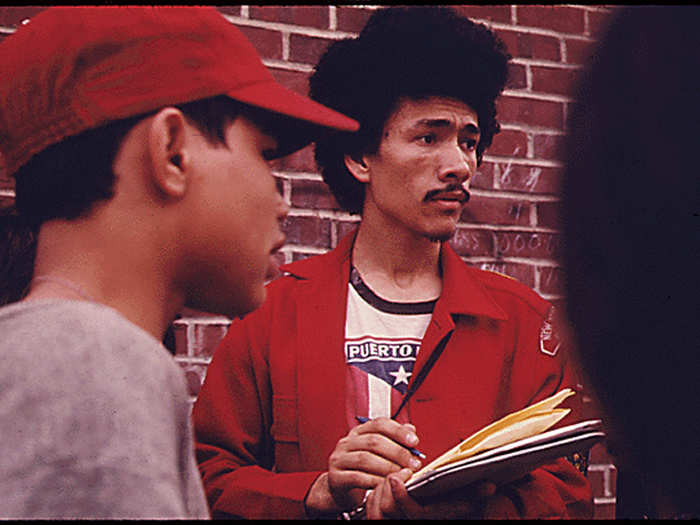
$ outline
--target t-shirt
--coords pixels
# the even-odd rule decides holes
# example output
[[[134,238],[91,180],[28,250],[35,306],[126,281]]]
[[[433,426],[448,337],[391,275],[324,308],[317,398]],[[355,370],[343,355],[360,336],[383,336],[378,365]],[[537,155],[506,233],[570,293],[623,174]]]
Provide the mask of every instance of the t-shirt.
[[[348,292],[345,336],[345,358],[348,366],[346,376],[348,396],[346,404],[346,412],[348,423],[351,428],[358,424],[356,417],[376,418],[393,416],[407,390],[422,339],[431,319],[435,301],[411,303],[401,303],[384,300],[373,292],[362,280],[356,269],[352,267]],[[408,417],[404,409],[396,420],[402,423],[408,422]]]
[[[189,401],[183,372],[159,341],[109,307],[91,302],[63,300],[38,300],[16,303],[0,308],[0,518],[207,518],[209,513],[194,455]]]

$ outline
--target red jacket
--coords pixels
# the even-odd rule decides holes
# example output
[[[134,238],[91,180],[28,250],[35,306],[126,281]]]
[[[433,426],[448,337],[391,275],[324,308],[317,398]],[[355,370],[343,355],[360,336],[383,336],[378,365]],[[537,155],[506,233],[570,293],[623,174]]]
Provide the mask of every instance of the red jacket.
[[[262,307],[242,320],[235,320],[215,353],[193,411],[199,465],[213,517],[231,514],[251,518],[305,518],[303,500],[312,483],[327,467],[328,458],[338,440],[350,431],[345,418],[345,358],[343,350],[347,291],[353,234],[346,236],[335,250],[281,267],[289,274],[268,284],[268,297]],[[467,266],[445,242],[442,249],[443,291],[437,303],[414,367],[415,377],[436,345],[452,331],[447,347],[406,407],[420,439],[420,447],[429,461],[472,433],[504,415],[576,383],[562,349],[552,355],[541,351],[540,332],[551,305],[531,290],[513,279]],[[486,517],[592,517],[592,494],[588,481],[564,458],[535,471],[499,492],[486,509]],[[561,424],[580,421],[580,400],[569,404],[574,410]]]

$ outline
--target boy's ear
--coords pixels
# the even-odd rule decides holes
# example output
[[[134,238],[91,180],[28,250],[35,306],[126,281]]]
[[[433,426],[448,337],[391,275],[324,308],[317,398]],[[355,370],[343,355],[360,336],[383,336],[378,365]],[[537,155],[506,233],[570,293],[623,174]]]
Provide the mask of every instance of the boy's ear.
[[[152,169],[152,180],[157,189],[165,195],[178,198],[185,195],[189,183],[188,170],[190,162],[189,152],[186,148],[187,123],[183,113],[176,108],[168,107],[158,112],[152,119],[148,133],[148,148]]]
[[[346,167],[357,180],[364,183],[368,183],[370,179],[370,171],[364,156],[360,155],[352,155],[346,154],[344,157],[344,162]]]

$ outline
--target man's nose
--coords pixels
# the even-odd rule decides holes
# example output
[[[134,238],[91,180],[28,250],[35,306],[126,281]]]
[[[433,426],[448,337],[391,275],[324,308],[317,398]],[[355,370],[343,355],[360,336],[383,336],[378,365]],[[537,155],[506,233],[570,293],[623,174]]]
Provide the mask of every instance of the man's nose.
[[[440,180],[446,182],[456,182],[461,184],[467,181],[472,177],[475,164],[470,157],[471,152],[465,151],[460,143],[447,145],[441,155]]]

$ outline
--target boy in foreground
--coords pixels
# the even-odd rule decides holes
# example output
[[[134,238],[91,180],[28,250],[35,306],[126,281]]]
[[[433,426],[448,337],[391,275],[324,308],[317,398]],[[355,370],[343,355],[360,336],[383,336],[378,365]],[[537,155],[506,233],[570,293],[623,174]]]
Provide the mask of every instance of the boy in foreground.
[[[211,8],[91,8],[50,8],[26,23],[0,45],[0,146],[9,174],[15,176],[17,215],[38,234],[32,282],[23,301],[0,308],[1,355],[0,380],[0,472],[0,518],[203,518],[209,515],[193,453],[188,397],[183,374],[159,340],[183,306],[234,317],[256,309],[265,299],[264,281],[275,271],[274,254],[284,241],[279,224],[287,212],[266,161],[304,146],[323,128],[355,130],[356,122],[279,86],[241,32]]]

